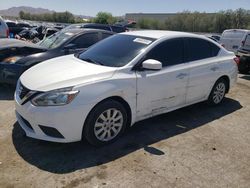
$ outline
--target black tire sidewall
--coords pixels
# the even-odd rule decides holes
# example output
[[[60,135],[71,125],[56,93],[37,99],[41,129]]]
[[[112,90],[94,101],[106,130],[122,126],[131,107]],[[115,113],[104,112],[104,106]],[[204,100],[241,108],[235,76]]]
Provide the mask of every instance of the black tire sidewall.
[[[89,114],[84,125],[83,130],[83,135],[91,145],[99,146],[111,143],[118,139],[123,132],[124,132],[128,121],[127,120],[128,118],[126,110],[122,104],[121,103],[114,100],[106,100],[108,101],[104,101],[94,107]],[[100,115],[102,113],[110,108],[114,108],[120,111],[122,111],[121,112],[123,116],[123,124],[122,128],[116,137],[109,141],[100,141],[100,140],[96,138],[94,131],[94,126],[97,119]]]

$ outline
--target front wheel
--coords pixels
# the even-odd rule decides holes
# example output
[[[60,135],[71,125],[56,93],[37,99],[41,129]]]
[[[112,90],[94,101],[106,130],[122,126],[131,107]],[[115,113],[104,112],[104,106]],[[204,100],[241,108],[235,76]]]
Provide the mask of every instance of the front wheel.
[[[83,133],[88,142],[92,144],[97,146],[106,144],[110,143],[114,141],[124,132],[127,122],[127,114],[126,110],[121,103],[118,102],[113,100],[109,100],[101,103],[96,106],[90,113],[88,117],[84,126]]]
[[[225,96],[226,92],[227,86],[225,79],[222,78],[218,80],[217,81],[213,87],[208,99],[208,104],[211,105],[216,105],[220,104],[223,100]]]

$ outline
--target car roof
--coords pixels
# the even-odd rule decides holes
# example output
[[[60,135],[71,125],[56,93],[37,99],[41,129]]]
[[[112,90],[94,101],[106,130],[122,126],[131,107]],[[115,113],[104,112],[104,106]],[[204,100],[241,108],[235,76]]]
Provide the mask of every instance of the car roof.
[[[107,32],[112,33],[112,32],[104,30],[99,29],[85,28],[74,28],[75,29],[60,30],[63,31],[65,33],[73,33],[74,34],[87,32],[92,31],[96,31]]]
[[[184,32],[172,31],[156,30],[141,30],[139,31],[134,31],[122,33],[121,34],[125,35],[129,35],[145,37],[150,38],[156,39],[172,37],[192,37],[205,38],[196,34],[188,33]]]
[[[250,30],[242,29],[226,29],[228,30],[224,30],[223,33],[226,32],[228,32],[235,31],[233,32],[237,31],[246,32],[250,32]]]

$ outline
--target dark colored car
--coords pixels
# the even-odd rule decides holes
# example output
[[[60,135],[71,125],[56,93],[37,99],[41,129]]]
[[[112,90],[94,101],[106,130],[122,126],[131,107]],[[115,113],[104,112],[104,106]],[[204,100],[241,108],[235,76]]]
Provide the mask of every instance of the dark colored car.
[[[32,28],[27,30],[27,29],[22,31],[15,36],[15,38],[20,39],[20,38],[28,40],[32,40],[31,41],[36,43],[35,41],[39,42],[39,41],[44,39],[49,36],[59,31],[57,28],[41,26],[37,26],[39,27]]]
[[[244,38],[242,42],[242,44],[240,48],[239,48],[237,52],[237,56],[241,57],[240,58],[240,60],[238,66],[239,72],[243,74],[248,73],[250,70],[250,34],[247,34]]]
[[[9,31],[10,35],[13,35],[14,36],[20,32],[24,30],[27,30],[32,27],[28,24],[26,23],[16,23],[11,21],[7,21],[6,23],[8,26],[9,27]]]
[[[98,29],[105,30],[117,33],[125,32],[128,31],[126,27],[115,25],[102,24],[90,23],[86,23],[82,24],[72,24],[64,28],[64,30],[70,29],[81,28],[87,28]]]
[[[56,57],[65,55],[70,54],[78,53],[85,50],[90,46],[103,39],[113,35],[113,32],[106,31],[102,30],[90,29],[73,29],[69,30],[63,30],[52,35],[36,44],[24,41],[13,39],[0,39],[0,83],[15,84],[18,79],[23,72],[29,68],[43,61]]]

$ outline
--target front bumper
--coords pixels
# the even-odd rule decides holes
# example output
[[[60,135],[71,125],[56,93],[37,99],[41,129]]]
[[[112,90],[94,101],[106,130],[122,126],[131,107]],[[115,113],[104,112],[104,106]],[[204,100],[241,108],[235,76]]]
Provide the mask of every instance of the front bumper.
[[[21,105],[21,100],[15,92],[15,98],[16,116],[17,120],[22,128],[25,132],[27,136],[37,139],[55,142],[65,143],[72,142],[80,141],[82,138],[82,131],[85,120],[90,110],[92,109],[93,105],[77,105],[77,101],[76,101],[64,106],[48,107],[36,107],[30,102],[24,103],[26,104]],[[56,129],[60,133],[61,137],[56,136],[56,137],[46,134],[46,131],[42,130],[40,126]]]

